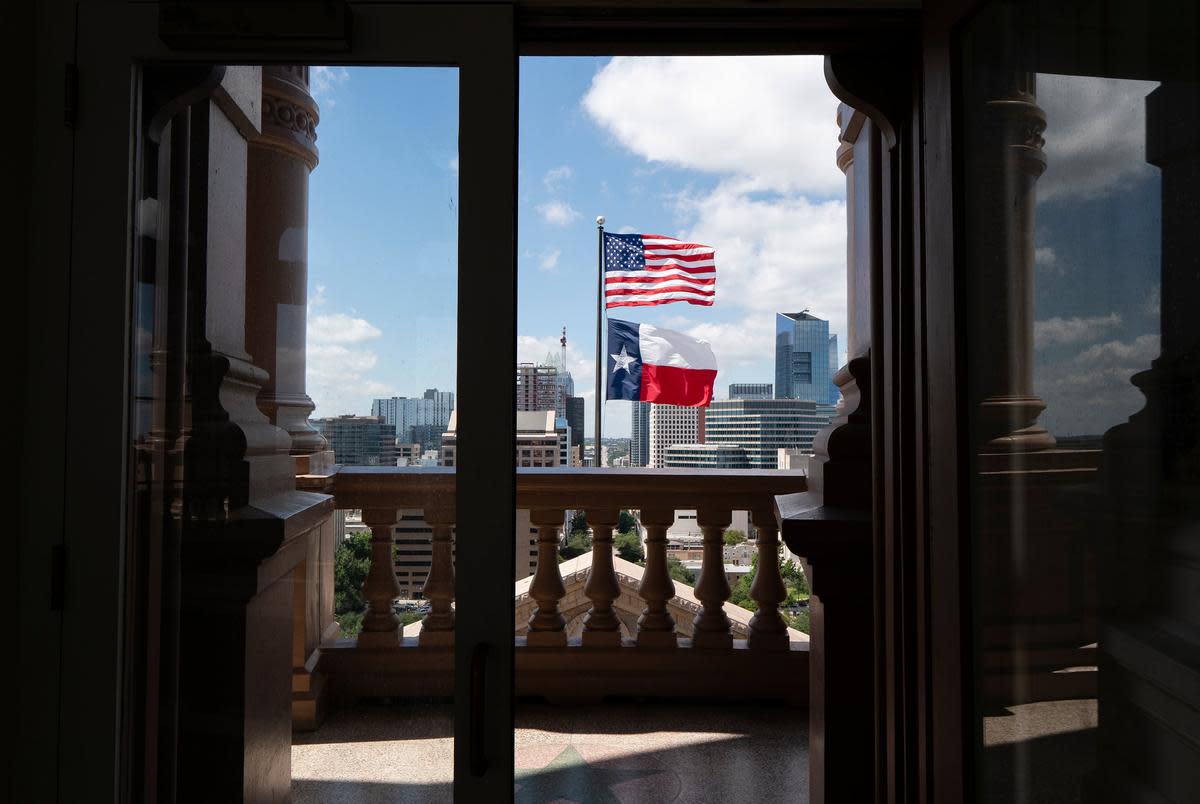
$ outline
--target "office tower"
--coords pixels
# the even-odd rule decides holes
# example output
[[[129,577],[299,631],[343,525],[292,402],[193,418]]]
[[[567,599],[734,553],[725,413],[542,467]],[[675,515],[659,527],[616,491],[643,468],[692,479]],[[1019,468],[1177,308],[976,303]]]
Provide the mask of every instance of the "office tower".
[[[379,416],[366,416],[345,415],[311,421],[326,439],[337,463],[348,466],[395,466],[397,457],[395,428]]]
[[[745,451],[748,468],[777,468],[778,449],[795,449],[811,454],[813,438],[834,417],[833,405],[823,405],[807,400],[775,399],[771,400],[730,400],[714,401],[705,413],[704,444],[736,446]]]
[[[559,460],[558,465],[563,466],[567,466],[571,465],[570,455],[573,435],[571,427],[566,418],[556,416],[554,422],[555,431],[558,439],[559,451]]]
[[[517,411],[516,419],[515,466],[520,467],[552,467],[561,465],[569,451],[565,449],[569,431],[564,419],[560,430],[553,410]],[[531,525],[529,510],[518,509],[515,526],[515,581],[534,573],[537,557],[537,530]],[[457,412],[454,412],[442,439],[441,466],[455,466],[457,458]]]
[[[445,431],[454,407],[454,393],[450,391],[440,391],[436,388],[426,390],[421,398],[396,397],[376,399],[372,405],[372,416],[383,416],[386,422],[394,427],[401,442],[420,443],[423,450],[437,450],[440,446],[441,434]]]
[[[738,445],[704,443],[706,444],[672,444],[665,449],[664,464],[665,468],[700,468],[723,469],[740,469],[751,468],[746,450]]]
[[[773,398],[773,385],[770,383],[733,383],[728,386],[728,399],[769,399]]]
[[[569,396],[566,400],[566,419],[571,428],[571,446],[576,447],[582,447],[584,440],[585,403],[583,397]]]
[[[443,427],[448,424],[450,416],[455,407],[455,396],[453,391],[440,391],[436,388],[424,390],[423,399],[426,403],[427,415],[431,417],[427,424],[439,424]]]
[[[649,465],[649,423],[650,403],[636,401],[632,403],[631,418],[631,433],[629,459],[631,467],[644,467]]]
[[[676,444],[688,444],[705,443],[705,409],[697,407],[683,407],[671,405],[651,404],[649,419],[649,466],[660,468],[665,466],[665,456],[667,447]]]
[[[559,381],[559,373],[557,367],[550,365],[542,365],[530,363],[522,363],[517,366],[516,373],[517,411],[553,411],[558,415],[566,415],[565,410],[560,414],[559,407],[562,402]]]
[[[830,400],[830,404],[836,404],[840,398],[840,390],[832,379],[840,367],[840,363],[838,350],[837,335],[835,334],[830,336],[829,341],[829,358],[831,394]]]
[[[775,396],[779,399],[799,399],[812,401],[825,406],[836,402],[835,388],[832,384],[831,353],[836,354],[836,340],[831,340],[828,330],[828,321],[816,317],[805,311],[797,313],[778,313],[776,317],[776,370]]]

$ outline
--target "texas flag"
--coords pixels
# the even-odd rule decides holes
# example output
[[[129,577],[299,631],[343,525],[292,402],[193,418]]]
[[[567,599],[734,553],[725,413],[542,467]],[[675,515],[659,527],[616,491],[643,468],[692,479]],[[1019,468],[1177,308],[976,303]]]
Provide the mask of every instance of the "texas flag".
[[[674,331],[637,323],[609,318],[608,323],[608,369],[607,400],[632,400],[686,406],[707,407],[711,401],[717,369],[714,353],[708,343]]]

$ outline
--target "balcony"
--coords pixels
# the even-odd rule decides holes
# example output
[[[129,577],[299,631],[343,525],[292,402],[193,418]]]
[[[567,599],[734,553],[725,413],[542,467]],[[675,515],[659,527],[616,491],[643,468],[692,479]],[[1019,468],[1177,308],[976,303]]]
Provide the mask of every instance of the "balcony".
[[[809,687],[809,636],[788,627],[778,611],[787,594],[778,569],[778,528],[773,509],[776,495],[803,493],[807,481],[802,473],[749,470],[606,470],[571,468],[517,469],[517,509],[527,511],[538,536],[536,572],[513,583],[516,695],[520,701],[517,763],[536,779],[549,740],[563,749],[584,744],[579,767],[631,768],[637,757],[663,765],[661,784],[703,783],[706,746],[716,742],[742,747],[764,719],[777,724],[771,765],[802,768],[792,791],[800,790],[806,770],[806,714],[779,705],[806,706]],[[449,701],[452,696],[455,624],[453,552],[454,525],[456,500],[454,468],[336,467],[297,476],[299,489],[331,494],[338,509],[361,509],[372,534],[372,561],[363,590],[368,606],[360,636],[339,639],[330,604],[331,568],[310,573],[295,606],[297,635],[322,634],[316,645],[295,650],[293,721],[298,733],[294,750],[298,795],[321,795],[331,775],[353,786],[354,772],[334,756],[345,741],[372,744],[363,751],[413,757],[412,734],[384,727],[372,702],[387,698],[402,710],[383,719],[448,722]],[[392,562],[391,529],[403,509],[421,509],[433,532],[431,565],[424,590],[431,609],[422,621],[402,627],[391,606],[398,588]],[[732,605],[723,560],[723,535],[734,511],[748,511],[758,535],[759,570],[751,590],[756,612]],[[694,588],[671,581],[666,558],[666,534],[677,510],[696,509],[703,538],[703,563]],[[637,509],[646,532],[644,567],[614,555],[613,535],[621,509]],[[594,535],[591,553],[560,563],[557,554],[566,511],[585,510]],[[450,745],[450,734],[431,734],[421,750],[434,750],[438,739]],[[450,780],[431,780],[424,792],[435,796]],[[648,720],[643,710],[648,701],[659,714]]]

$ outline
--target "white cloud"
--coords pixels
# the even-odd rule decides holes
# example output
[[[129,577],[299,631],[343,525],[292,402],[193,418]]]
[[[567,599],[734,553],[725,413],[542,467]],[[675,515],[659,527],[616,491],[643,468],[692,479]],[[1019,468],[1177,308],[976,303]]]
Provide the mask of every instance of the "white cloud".
[[[381,338],[384,332],[365,319],[341,312],[316,313],[328,304],[325,286],[317,285],[308,303],[306,366],[306,389],[316,405],[313,417],[322,417],[351,413],[363,415],[369,413],[371,399],[377,397],[390,396],[396,393],[393,387],[370,376],[379,361],[376,353],[365,346],[366,342]]]
[[[1145,334],[1128,341],[1115,340],[1090,346],[1068,360],[1035,365],[1035,389],[1048,405],[1041,417],[1042,423],[1055,435],[1097,435],[1124,421],[1144,405],[1144,397],[1131,382],[1132,375],[1148,369],[1159,353],[1159,337],[1155,334]]]
[[[1039,201],[1065,197],[1096,198],[1123,189],[1136,180],[1152,174],[1155,169],[1145,162],[1145,96],[1157,86],[1157,82],[1048,74],[1039,74],[1037,78],[1038,103],[1047,114],[1047,127],[1044,134],[1047,169],[1036,185]]]
[[[1149,368],[1149,364],[1159,353],[1159,336],[1155,334],[1146,334],[1137,337],[1131,342],[1113,341],[1094,345],[1082,351],[1075,360],[1076,365],[1087,368],[1099,367],[1103,368],[1134,363],[1137,371]]]
[[[331,344],[351,344],[379,338],[382,334],[380,330],[364,319],[355,317],[342,313],[310,316],[308,323],[308,338],[310,343]]]
[[[573,176],[573,169],[568,165],[562,165],[548,170],[543,178],[543,183],[547,190],[551,192],[555,191],[565,182]]]
[[[459,173],[459,156],[456,155],[449,161],[448,166],[449,170],[457,176]]]
[[[1161,285],[1155,284],[1149,294],[1143,306],[1143,312],[1147,315],[1157,318],[1161,315]]]
[[[1104,316],[1062,318],[1056,317],[1034,323],[1034,341],[1037,348],[1060,344],[1069,344],[1095,340],[1103,335],[1107,331],[1119,326],[1122,322],[1121,316],[1114,312]]]
[[[650,163],[634,171],[649,175],[667,165],[697,170],[720,177],[715,189],[682,191],[674,199],[681,237],[717,248],[717,304],[738,322],[696,324],[687,331],[708,333],[723,366],[772,360],[774,312],[807,307],[829,321],[844,343],[846,319],[846,213],[844,201],[818,199],[844,195],[846,179],[836,166],[838,102],[826,85],[821,57],[666,58],[614,59],[596,74],[582,104],[589,115],[621,145]]]
[[[549,249],[540,255],[538,266],[540,270],[548,272],[556,272],[559,259],[562,253],[561,249]]]
[[[350,75],[346,67],[336,66],[312,66],[310,70],[309,80],[310,92],[321,108],[333,108],[336,104],[335,94],[339,88],[349,80]]]
[[[718,305],[737,305],[762,316],[773,326],[773,313],[785,310],[808,308],[816,315],[829,320],[832,331],[846,332],[846,212],[844,201],[813,202],[801,196],[780,196],[760,200],[739,192],[725,183],[706,196],[681,198],[680,209],[695,219],[684,237],[716,247]]]
[[[569,224],[581,216],[569,203],[555,200],[536,206],[537,210],[545,222],[553,225],[564,226]]]
[[[837,131],[835,119],[838,102],[826,86],[821,56],[785,56],[777,57],[714,57],[615,58],[596,74],[583,101],[584,110],[622,145],[650,162],[742,177],[747,191],[772,190],[822,195],[843,194],[846,180],[836,166]]]
[[[717,385],[723,385],[722,374],[728,375],[730,369],[740,366],[752,366],[762,362],[765,357],[773,357],[775,348],[774,341],[774,322],[771,316],[760,314],[753,314],[738,322],[720,323],[703,322],[686,327],[684,331],[690,336],[707,341],[712,345],[719,370]]]

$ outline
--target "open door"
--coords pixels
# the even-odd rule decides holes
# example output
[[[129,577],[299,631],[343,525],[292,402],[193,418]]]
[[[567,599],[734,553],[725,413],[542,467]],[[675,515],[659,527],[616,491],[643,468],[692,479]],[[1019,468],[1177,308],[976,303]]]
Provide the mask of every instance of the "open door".
[[[283,800],[289,795],[291,730],[298,700],[319,695],[321,647],[338,642],[336,625],[309,613],[325,605],[318,566],[332,574],[340,497],[328,440],[305,421],[313,405],[304,389],[307,241],[305,205],[275,186],[255,186],[255,150],[274,126],[279,181],[303,189],[315,160],[313,108],[304,100],[309,65],[392,65],[404,70],[435,66],[457,70],[456,235],[449,262],[456,299],[458,429],[454,471],[408,473],[444,478],[440,493],[423,508],[432,533],[432,566],[419,592],[453,629],[440,646],[445,685],[430,694],[453,698],[453,794],[459,800],[505,800],[513,792],[513,601],[515,284],[516,62],[511,8],[342,3],[281,13],[270,5],[211,11],[187,4],[81,7],[76,61],[77,97],[69,359],[68,434],[90,444],[88,461],[66,460],[63,662],[93,671],[63,677],[58,777],[62,800],[92,799],[95,779],[112,778],[113,796],[150,800]],[[376,459],[355,476],[384,494],[352,501],[375,528],[360,651],[399,657],[405,639],[387,578],[401,510],[415,507],[403,470]],[[451,526],[464,538],[450,570]],[[269,228],[272,249],[255,252]]]

